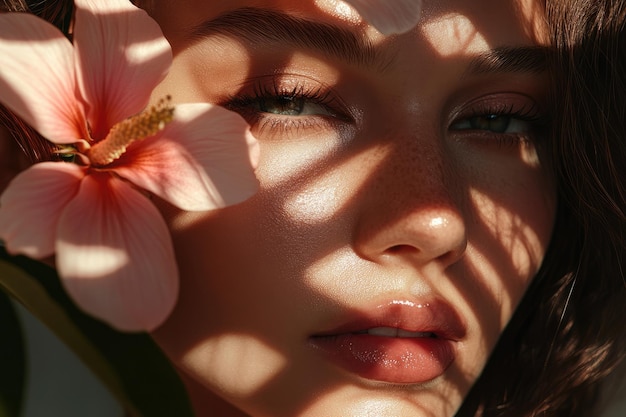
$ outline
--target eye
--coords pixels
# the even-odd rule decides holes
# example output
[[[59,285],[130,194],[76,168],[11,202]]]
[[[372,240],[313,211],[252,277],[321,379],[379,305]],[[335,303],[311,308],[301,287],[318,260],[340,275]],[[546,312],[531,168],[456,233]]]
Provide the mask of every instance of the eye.
[[[319,88],[313,89],[302,85],[298,85],[287,90],[276,84],[269,86],[262,84],[254,86],[254,91],[250,94],[243,93],[231,98],[226,105],[228,107],[243,114],[264,113],[268,115],[287,116],[335,116],[339,113],[332,109],[334,100],[329,93],[325,93]]]
[[[527,133],[533,130],[533,120],[525,116],[518,116],[507,114],[488,114],[469,117],[455,122],[451,126],[451,130],[475,130],[486,131],[494,133],[511,134],[516,134]]]
[[[315,98],[311,98],[301,95],[282,95],[278,96],[262,96],[257,98],[258,104],[258,112],[287,116],[325,115],[330,116],[334,115],[326,107],[318,102]]]
[[[258,97],[258,109],[260,112],[274,114],[284,116],[308,116],[312,115],[325,116],[331,116],[333,115],[328,108],[314,100],[305,96],[284,95],[272,97]]]
[[[515,93],[498,93],[478,97],[463,106],[453,118],[449,126],[449,132],[456,134],[459,139],[463,138],[474,141],[479,140],[481,144],[486,145],[495,144],[499,145],[506,144],[514,145],[521,144],[536,144],[544,138],[550,121],[549,116],[541,102],[527,95]]]
[[[222,105],[242,115],[250,125],[253,133],[259,139],[269,139],[274,140],[311,138],[316,134],[319,138],[333,136],[337,136],[341,131],[345,131],[346,124],[353,123],[353,119],[346,107],[335,93],[333,89],[303,77],[287,78],[272,76],[253,79],[248,85],[244,85],[240,92],[228,98]]]

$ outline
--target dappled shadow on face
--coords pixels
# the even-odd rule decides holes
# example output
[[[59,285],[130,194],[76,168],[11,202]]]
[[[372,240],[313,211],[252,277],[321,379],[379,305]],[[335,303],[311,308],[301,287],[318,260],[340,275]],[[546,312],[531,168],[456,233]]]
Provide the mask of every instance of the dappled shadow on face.
[[[528,186],[538,188],[530,200],[539,200],[549,212],[551,190],[542,167],[523,165],[521,156],[506,157],[494,152],[503,167],[515,160],[527,183],[484,180],[491,172],[470,166],[455,144],[442,142],[441,131],[432,125],[430,109],[417,108],[412,121],[386,113],[378,119],[365,121],[363,130],[327,140],[320,133],[282,143],[262,140],[261,191],[246,202],[211,214],[171,216],[182,279],[181,299],[172,319],[155,336],[181,368],[236,405],[254,415],[292,416],[303,415],[328,399],[360,398],[356,391],[367,392],[370,398],[393,402],[398,408],[451,415],[470,387],[539,264],[551,227],[551,214],[537,221],[531,209],[520,210],[520,198],[511,196],[509,187]],[[411,299],[441,297],[454,306],[467,327],[467,339],[457,343],[458,357],[446,372],[445,380],[421,386],[387,386],[362,381],[322,362],[308,363],[308,337],[347,317],[357,316],[378,303],[404,297]],[[492,27],[482,28],[474,10],[452,10],[468,18],[456,29],[469,46],[479,39],[496,46]],[[466,61],[465,49],[445,53],[424,47],[424,57],[455,67]],[[266,64],[246,41],[225,37],[247,51],[250,77],[265,71]],[[288,69],[295,53],[279,51],[272,55],[272,66]],[[349,90],[353,78],[341,74],[331,86],[338,91]],[[455,228],[427,229],[434,219]],[[440,9],[428,17],[434,21],[452,11]],[[376,47],[396,47],[398,41],[391,40]],[[354,411],[368,403],[353,401]],[[289,161],[293,166],[282,166],[275,161]],[[234,362],[219,362],[230,357]]]

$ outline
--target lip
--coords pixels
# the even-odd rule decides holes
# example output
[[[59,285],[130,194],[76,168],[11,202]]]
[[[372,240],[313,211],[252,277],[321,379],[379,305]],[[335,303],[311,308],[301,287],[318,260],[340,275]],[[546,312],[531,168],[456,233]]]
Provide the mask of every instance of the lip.
[[[346,319],[336,326],[312,335],[309,339],[310,345],[329,361],[349,372],[370,380],[398,384],[416,384],[428,382],[444,374],[456,357],[456,345],[466,335],[466,326],[455,311],[446,303],[440,300],[393,300],[370,309],[348,313]],[[371,329],[376,333],[387,333],[394,329],[399,329],[402,337],[386,335],[368,334]]]

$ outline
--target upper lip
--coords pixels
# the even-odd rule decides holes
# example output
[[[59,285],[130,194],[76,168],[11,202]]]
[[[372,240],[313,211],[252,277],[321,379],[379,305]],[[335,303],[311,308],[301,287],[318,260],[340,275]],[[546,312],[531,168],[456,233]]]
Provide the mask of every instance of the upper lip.
[[[353,333],[362,333],[372,328],[385,327],[401,329],[410,332],[416,332],[431,333],[438,338],[454,341],[460,341],[466,334],[467,326],[461,318],[449,304],[439,299],[410,300],[406,299],[395,299],[360,310],[354,310],[340,314],[341,318],[335,321],[336,324],[313,335],[312,337],[322,337]]]

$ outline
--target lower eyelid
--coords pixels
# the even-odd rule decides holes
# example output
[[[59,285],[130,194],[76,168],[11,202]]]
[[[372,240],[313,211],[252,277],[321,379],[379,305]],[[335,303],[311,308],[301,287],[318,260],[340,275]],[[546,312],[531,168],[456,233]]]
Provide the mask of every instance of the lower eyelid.
[[[470,130],[466,131],[454,131],[451,138],[456,142],[468,144],[472,147],[491,149],[495,149],[510,148],[514,150],[521,148],[519,147],[533,146],[537,143],[539,138],[535,134],[529,133],[516,134],[514,133],[497,133],[485,131],[475,131]]]
[[[294,116],[274,115],[266,113],[255,116],[257,121],[251,124],[253,129],[252,133],[260,139],[271,140],[290,140],[307,138],[311,135],[319,136],[326,132],[339,132],[345,130],[341,125],[343,122],[324,116]]]

